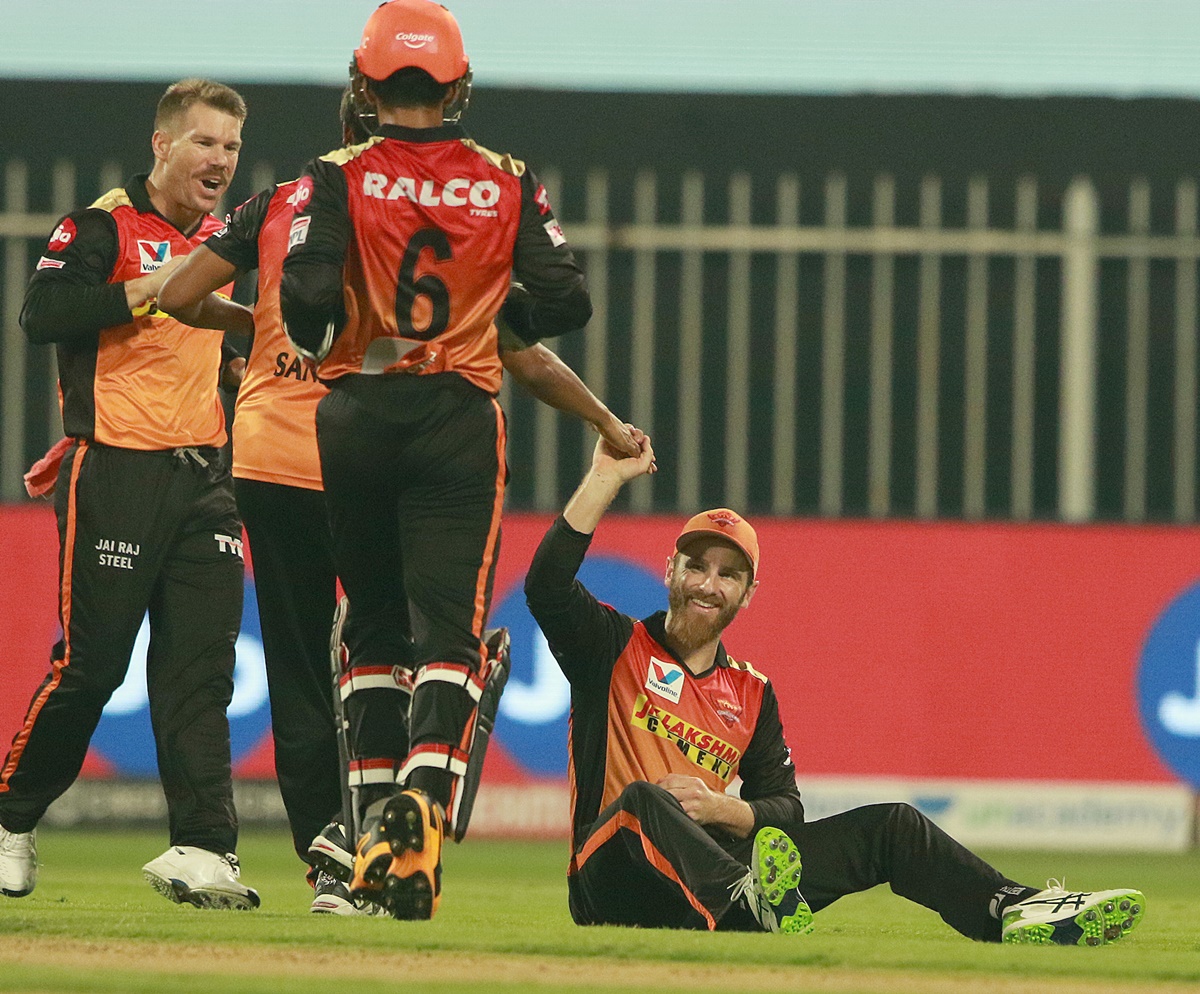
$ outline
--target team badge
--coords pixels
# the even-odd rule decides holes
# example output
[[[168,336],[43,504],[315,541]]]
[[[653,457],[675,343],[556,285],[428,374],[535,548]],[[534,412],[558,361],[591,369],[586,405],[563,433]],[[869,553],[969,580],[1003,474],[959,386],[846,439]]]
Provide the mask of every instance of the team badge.
[[[682,668],[675,663],[661,660],[651,655],[650,659],[645,687],[657,695],[675,703],[679,703],[684,680],[684,674]]]

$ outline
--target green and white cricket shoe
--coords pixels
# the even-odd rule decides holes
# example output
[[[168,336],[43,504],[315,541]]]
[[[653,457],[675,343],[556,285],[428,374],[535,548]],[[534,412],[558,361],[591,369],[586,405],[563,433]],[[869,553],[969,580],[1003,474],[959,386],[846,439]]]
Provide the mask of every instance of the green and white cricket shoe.
[[[1136,927],[1144,915],[1146,901],[1141,891],[1121,889],[1092,892],[1069,891],[1056,879],[1047,880],[1047,889],[1011,906],[1004,912],[1002,924],[1002,942],[1009,943],[1055,944],[1097,946],[1118,940]]]
[[[755,836],[751,866],[744,895],[749,908],[766,931],[788,934],[803,934],[812,931],[813,915],[799,888],[802,866],[800,854],[795,844],[787,834],[778,828],[764,827]]]

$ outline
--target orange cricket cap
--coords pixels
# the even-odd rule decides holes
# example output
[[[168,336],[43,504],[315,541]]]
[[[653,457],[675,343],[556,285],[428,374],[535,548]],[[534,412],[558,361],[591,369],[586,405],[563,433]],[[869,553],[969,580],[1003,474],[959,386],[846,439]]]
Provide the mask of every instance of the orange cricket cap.
[[[717,508],[696,514],[686,524],[676,540],[675,547],[680,551],[690,538],[703,534],[717,535],[737,547],[747,558],[751,567],[752,580],[756,576],[759,564],[759,547],[756,532],[749,522],[732,510],[725,508]]]

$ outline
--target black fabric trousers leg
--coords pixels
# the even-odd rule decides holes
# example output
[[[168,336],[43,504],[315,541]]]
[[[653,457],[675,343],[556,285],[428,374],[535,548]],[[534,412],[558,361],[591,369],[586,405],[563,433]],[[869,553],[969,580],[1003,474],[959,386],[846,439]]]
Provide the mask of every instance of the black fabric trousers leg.
[[[329,636],[336,600],[336,581],[323,492],[247,479],[234,479],[237,499],[249,539],[268,683],[277,778],[297,853],[307,861],[308,844],[341,809],[340,772],[333,708]]]
[[[208,465],[167,452],[143,452],[82,443],[69,450],[62,464],[55,497],[60,539],[60,617],[65,635],[52,652],[52,671],[38,688],[0,774],[0,824],[12,831],[28,831],[77,777],[105,703],[125,677],[137,631],[149,609],[151,640],[147,661],[147,686],[162,783],[168,806],[172,844],[193,845],[223,853],[236,851],[237,823],[233,807],[227,715],[242,602],[241,530],[228,473],[213,450],[203,450]]]
[[[885,883],[898,895],[937,912],[947,924],[974,940],[1000,941],[1000,921],[989,914],[989,902],[1003,886],[1018,886],[956,841],[918,810],[904,803],[864,806],[817,821],[780,825],[799,847],[803,865],[800,889],[815,913],[841,897]]]
[[[495,400],[457,375],[350,377],[338,382],[317,409],[318,440],[338,572],[351,603],[347,637],[352,666],[369,659],[376,665],[394,665],[408,654],[419,682],[421,668],[432,663],[450,664],[477,674],[485,656],[481,638],[486,621],[499,542],[499,521],[505,478],[503,416]],[[462,688],[439,680],[419,683],[411,702],[408,759],[459,750],[475,704]],[[418,764],[409,785],[424,788],[449,808],[455,779],[448,769]]]
[[[613,803],[604,809],[573,857],[569,886],[570,911],[576,924],[614,924],[672,928],[715,929],[732,909],[731,888],[746,877],[748,867],[728,853],[704,829],[686,815],[677,800],[663,788],[641,781],[628,785]]]

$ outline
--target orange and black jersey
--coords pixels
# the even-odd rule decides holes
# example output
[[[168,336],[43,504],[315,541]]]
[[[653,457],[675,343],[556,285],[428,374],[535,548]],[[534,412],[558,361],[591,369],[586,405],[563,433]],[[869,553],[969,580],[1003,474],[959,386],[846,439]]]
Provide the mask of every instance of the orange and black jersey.
[[[592,312],[585,279],[553,215],[544,189],[522,162],[477,146],[456,124],[421,130],[385,124],[369,142],[324,155],[307,166],[298,191],[280,291],[285,329],[297,349],[320,360],[320,377],[328,382],[352,373],[457,373],[491,394],[498,392],[501,374],[494,320],[498,317],[528,343],[584,327]]]
[[[258,269],[258,295],[254,310],[254,338],[237,399],[233,428],[233,476],[314,490],[322,489],[315,425],[316,404],[329,391],[317,381],[314,370],[294,352],[283,330],[279,304],[279,288],[283,259],[286,255],[298,179],[261,192],[237,208],[224,227],[207,240],[204,246],[242,272]]]
[[[756,828],[803,820],[803,808],[771,683],[749,664],[733,661],[719,645],[714,666],[704,674],[694,676],[665,645],[663,612],[638,621],[598,602],[575,577],[592,538],[574,531],[560,515],[540,543],[524,583],[528,605],[571,687],[570,754],[573,848],[579,848],[600,812],[634,781],[656,782],[671,772],[700,778],[713,790],[724,791],[736,775],[742,779],[741,796],[753,809]]]
[[[205,216],[192,231],[182,232],[154,209],[146,189],[145,174],[100,197],[91,207],[68,214],[57,226],[28,286],[20,322],[33,343],[56,343],[65,434],[118,447],[141,450],[223,445],[226,440],[224,417],[217,390],[224,336],[220,331],[192,328],[149,306],[130,313],[122,283],[155,271],[171,259],[186,254],[222,225],[213,216]]]

